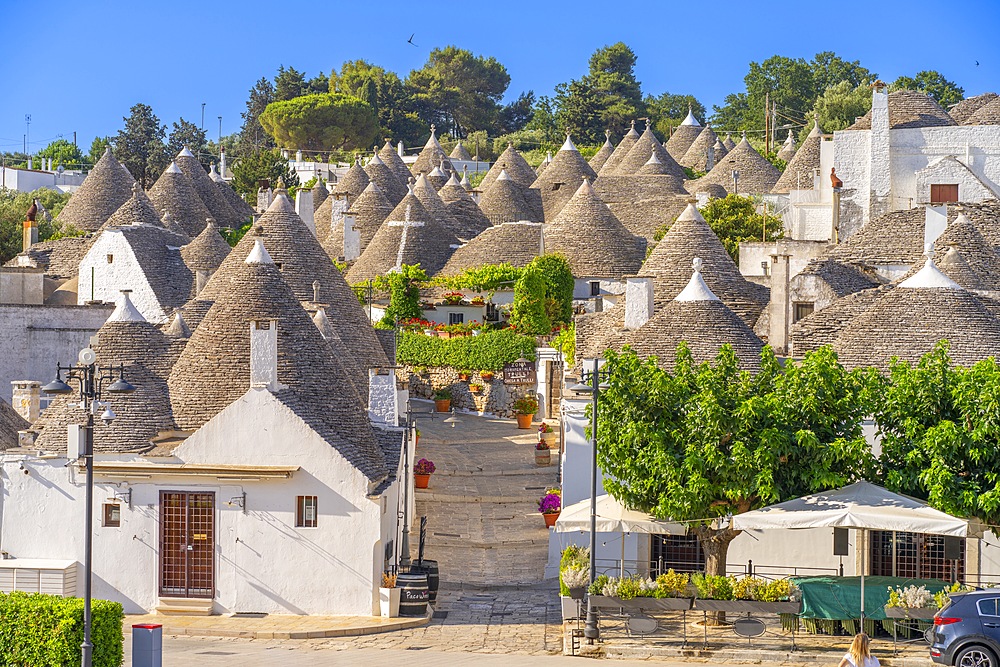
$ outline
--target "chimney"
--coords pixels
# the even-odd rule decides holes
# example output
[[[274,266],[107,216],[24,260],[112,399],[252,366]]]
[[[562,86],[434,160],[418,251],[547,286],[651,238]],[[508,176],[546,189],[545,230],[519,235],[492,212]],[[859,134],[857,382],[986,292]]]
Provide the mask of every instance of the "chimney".
[[[39,241],[39,235],[37,223],[34,214],[29,214],[23,222],[22,247],[22,251],[26,251]]]
[[[885,83],[877,80],[872,86],[872,98],[870,144],[869,189],[869,208],[866,219],[871,220],[891,210],[890,123],[887,92]]]
[[[269,185],[260,185],[257,195],[257,212],[262,214],[269,208],[272,202],[272,191]]]
[[[706,173],[714,168],[715,164],[715,148],[714,144],[709,146],[707,151],[706,166]]]
[[[295,211],[314,235],[316,235],[316,227],[314,218],[313,193],[311,189],[299,188],[296,193]]]
[[[789,292],[790,270],[790,255],[781,253],[779,247],[778,254],[770,255],[771,265],[769,327],[769,343],[778,355],[785,355],[789,353],[790,296]]]
[[[303,155],[301,150],[297,150],[295,156],[295,161],[298,162],[302,162],[303,160]]]
[[[224,180],[226,172],[226,156],[224,147],[220,147],[220,164],[219,173]]]
[[[358,258],[361,254],[360,245],[360,233],[355,224],[356,219],[354,215],[348,214],[343,215],[344,235],[344,261],[352,261]]]
[[[649,276],[630,276],[626,278],[624,321],[626,329],[631,330],[639,329],[652,317],[654,304],[653,278]]]
[[[23,380],[24,381],[11,381],[13,388],[12,405],[17,413],[23,418],[30,423],[34,423],[38,417],[40,412],[40,382]]]
[[[397,153],[400,158],[404,157],[404,149],[403,142],[400,140],[397,145]]]
[[[262,388],[275,392],[285,387],[278,382],[277,369],[278,354],[277,343],[277,319],[250,322],[250,388]]]

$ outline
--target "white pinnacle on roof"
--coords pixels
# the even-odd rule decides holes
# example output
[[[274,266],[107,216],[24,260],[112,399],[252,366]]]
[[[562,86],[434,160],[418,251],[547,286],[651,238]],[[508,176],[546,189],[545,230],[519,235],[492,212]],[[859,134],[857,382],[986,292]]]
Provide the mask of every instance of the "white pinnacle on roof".
[[[649,165],[662,164],[655,152],[652,152],[650,158],[645,164]]]
[[[445,177],[445,173],[440,166],[435,166],[430,172],[429,176],[434,177]]]
[[[547,165],[547,163],[551,163],[553,161],[553,157],[551,151],[547,151],[546,157],[544,161]]]
[[[179,309],[175,311],[174,317],[166,331],[167,334],[172,336],[184,338],[190,337],[191,332],[182,317],[181,310]]]
[[[254,246],[244,262],[247,264],[273,264],[273,260],[265,248],[262,239],[259,237],[254,239]]]
[[[560,150],[574,151],[578,152],[578,149],[572,141],[569,134],[567,134],[566,140]]]
[[[719,301],[718,297],[713,293],[702,278],[701,270],[703,263],[701,258],[695,257],[692,262],[694,270],[691,278],[689,282],[681,292],[675,297],[675,301],[683,302],[704,301]]]
[[[497,176],[497,180],[509,180],[509,177],[506,172],[505,169],[501,169],[501,173]]]
[[[460,184],[463,188],[467,190],[471,190],[472,186],[467,174],[467,169],[463,166],[463,175]]]
[[[180,169],[176,164],[176,163],[172,161],[169,166],[165,169],[164,173],[179,173],[177,174],[184,173]]]
[[[697,127],[701,127],[701,126],[697,119],[693,116],[693,112],[691,106],[689,106],[689,111],[686,117],[681,123],[681,125],[685,125]]]
[[[316,313],[313,317],[313,321],[325,339],[325,333],[329,324],[329,319],[325,312],[324,307],[318,308]]]
[[[193,153],[189,150],[187,146],[184,146],[180,152],[178,153],[177,157],[195,157]]]
[[[786,139],[784,142],[784,146],[793,146],[794,144],[794,140],[792,132],[789,128],[788,133]]]
[[[210,168],[209,176],[213,181],[218,183],[221,182],[225,182],[221,175],[217,172],[216,167],[214,161]]]
[[[452,172],[449,179],[445,185],[455,185],[460,186],[461,184],[454,172]]]
[[[146,322],[146,318],[139,312],[131,301],[130,296],[131,290],[121,290],[122,297],[118,302],[115,309],[108,319],[109,322]]]
[[[926,258],[924,266],[912,276],[897,286],[901,288],[915,289],[938,288],[963,290],[961,286],[938,269],[933,260],[934,253],[933,244],[926,244],[924,254]]]
[[[369,163],[370,164],[383,164],[384,166],[384,163],[379,156],[377,152],[375,152],[372,157]]]
[[[817,112],[814,116],[814,126],[810,132],[808,136],[810,137],[817,136],[821,135],[823,131],[819,123],[819,118]]]

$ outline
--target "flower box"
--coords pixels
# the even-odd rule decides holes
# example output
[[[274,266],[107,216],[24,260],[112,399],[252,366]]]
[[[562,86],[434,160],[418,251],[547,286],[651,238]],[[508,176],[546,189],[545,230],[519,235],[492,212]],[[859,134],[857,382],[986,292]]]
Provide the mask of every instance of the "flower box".
[[[579,605],[577,600],[567,596],[560,596],[562,617],[564,621],[575,619],[585,615],[585,606]]]
[[[379,592],[380,612],[382,617],[395,618],[399,616],[399,607],[400,603],[401,589],[397,587],[389,588],[380,587]]]
[[[692,608],[692,598],[651,598],[643,597],[626,600],[604,596],[590,596],[590,602],[595,608],[616,609],[623,609],[633,612],[659,612],[688,610]]]
[[[937,608],[917,607],[893,607],[885,606],[884,611],[887,618],[894,619],[907,619],[928,620],[933,619],[938,610]]]
[[[696,599],[693,606],[697,610],[741,614],[798,614],[801,609],[801,603],[788,601],[768,602],[745,600],[726,600]]]

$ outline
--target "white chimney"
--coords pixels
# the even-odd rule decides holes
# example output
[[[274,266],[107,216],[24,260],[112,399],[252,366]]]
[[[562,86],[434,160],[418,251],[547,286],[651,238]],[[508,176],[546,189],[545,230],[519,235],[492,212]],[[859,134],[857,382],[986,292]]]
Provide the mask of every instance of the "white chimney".
[[[404,149],[403,142],[399,141],[397,145],[397,154],[401,159],[404,155]]]
[[[277,319],[261,321],[253,321],[250,325],[250,388],[264,388],[274,392],[285,387],[278,382],[277,367],[278,356],[277,339]]]
[[[625,312],[624,316],[626,329],[633,330],[639,329],[652,317],[654,304],[653,278],[649,276],[630,276],[626,278],[625,301]]]
[[[343,216],[344,232],[344,261],[352,261],[358,258],[361,254],[360,245],[360,233],[355,224],[356,219],[354,215],[347,214]]]
[[[12,397],[12,405],[16,412],[29,423],[33,423],[38,418],[40,411],[40,382],[36,381],[31,381],[23,380],[21,381],[12,381],[13,390]]]
[[[315,237],[316,234],[316,227],[314,218],[313,193],[311,189],[307,189],[299,188],[296,193],[295,210],[299,217],[303,220]]]
[[[888,103],[888,93],[883,82],[879,81],[873,84],[870,139],[870,163],[869,168],[870,186],[868,220],[874,219],[891,210],[891,172],[890,149],[890,123]]]

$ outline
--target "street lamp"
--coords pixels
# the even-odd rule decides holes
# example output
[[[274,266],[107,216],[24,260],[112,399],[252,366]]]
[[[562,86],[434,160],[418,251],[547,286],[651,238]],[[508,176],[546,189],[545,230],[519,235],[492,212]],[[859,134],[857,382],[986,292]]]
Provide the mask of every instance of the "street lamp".
[[[85,517],[84,638],[81,647],[81,667],[91,667],[93,646],[91,641],[92,549],[93,519],[93,481],[94,417],[98,410],[103,409],[100,418],[108,427],[116,417],[108,403],[101,400],[103,390],[112,394],[128,394],[136,388],[124,379],[124,365],[110,366],[100,366],[96,364],[96,354],[91,348],[85,348],[78,354],[78,363],[64,366],[57,363],[57,373],[55,379],[42,387],[41,391],[51,395],[69,395],[75,391],[64,379],[78,383],[79,404],[87,414],[87,421],[84,430],[85,435],[83,452],[79,455],[86,461]]]
[[[403,483],[403,505],[402,516],[403,524],[400,543],[400,550],[401,554],[398,560],[399,570],[408,569],[411,565],[409,542],[409,475],[411,466],[409,460],[409,439],[418,418],[436,419],[436,414],[432,411],[425,413],[414,413],[408,400],[406,408],[404,436],[403,463],[404,476]],[[450,422],[453,427],[455,422]]]
[[[596,522],[597,512],[596,508],[597,498],[597,431],[598,403],[600,391],[609,389],[610,385],[602,381],[599,365],[601,359],[594,359],[592,371],[585,373],[581,382],[569,387],[572,392],[591,394],[592,400],[590,445],[592,450],[590,512],[590,585],[596,580]],[[591,644],[600,637],[596,614],[591,602],[591,597],[588,592],[587,616],[584,634]]]

